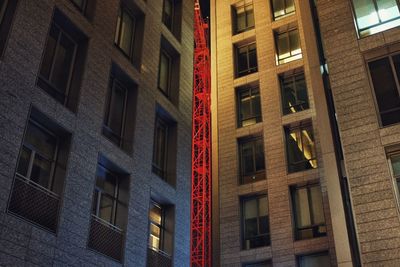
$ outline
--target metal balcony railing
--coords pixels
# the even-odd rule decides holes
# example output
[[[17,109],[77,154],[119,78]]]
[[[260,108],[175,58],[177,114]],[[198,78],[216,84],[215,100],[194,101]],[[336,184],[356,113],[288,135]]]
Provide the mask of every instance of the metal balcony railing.
[[[156,248],[150,247],[148,249],[147,262],[147,266],[150,267],[156,266],[159,267],[172,267],[172,259],[170,255]]]
[[[17,174],[14,180],[11,197],[9,202],[8,211],[43,227],[53,232],[56,232],[58,221],[60,199],[58,195],[34,182],[29,180],[24,177]]]
[[[123,247],[124,237],[123,230],[109,223],[94,215],[92,215],[90,230],[89,236],[88,247],[98,252],[114,259],[118,261],[122,260],[123,251]]]

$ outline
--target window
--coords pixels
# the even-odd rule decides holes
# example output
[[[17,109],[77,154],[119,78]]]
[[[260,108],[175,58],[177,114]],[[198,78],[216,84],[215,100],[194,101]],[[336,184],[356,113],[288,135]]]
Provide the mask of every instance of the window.
[[[277,65],[286,63],[302,58],[302,53],[301,49],[299,36],[299,32],[297,28],[290,27],[287,29],[279,29],[275,34],[275,39],[277,50]]]
[[[151,267],[154,266],[159,266],[161,262],[166,263],[161,266],[172,266],[172,261],[171,257],[173,248],[173,220],[174,212],[172,207],[164,206],[152,201],[150,205],[149,218],[149,243],[148,258],[148,262],[147,266]]]
[[[320,186],[317,184],[311,184],[313,185],[300,186],[296,186],[291,188],[292,201],[293,209],[293,215],[295,226],[295,239],[299,240],[318,237],[326,235],[326,228],[323,207],[322,196]]]
[[[243,184],[249,183],[265,179],[265,169],[264,150],[263,141],[262,137],[253,137],[239,140],[239,145],[240,167],[240,183]]]
[[[178,53],[168,41],[163,37],[161,39],[161,46],[159,63],[158,78],[158,88],[174,105],[178,105],[179,99],[179,77],[180,61],[180,57]]]
[[[167,115],[163,115],[164,111],[159,111],[162,109],[158,107],[158,111],[156,117],[154,133],[153,155],[152,170],[158,176],[172,185],[174,185],[175,181],[176,165],[176,124],[170,117],[169,119]]]
[[[34,108],[32,108],[31,115],[27,125],[25,134],[19,157],[13,186],[9,204],[8,211],[18,215],[53,232],[56,232],[60,204],[60,200],[64,183],[66,164],[69,146],[70,135],[60,128]]]
[[[129,187],[129,179],[126,173],[122,173],[117,167],[101,156],[97,167],[96,182],[93,199],[92,212],[92,217],[90,229],[88,247],[114,259],[121,261],[122,257],[124,234],[126,227],[128,215]]]
[[[266,246],[270,244],[269,216],[268,205],[268,200],[267,195],[259,195],[257,196],[247,197],[242,199],[242,213],[243,245],[242,245],[245,250]]]
[[[137,85],[117,66],[113,63],[110,77],[108,97],[107,98],[102,132],[105,137],[125,151],[129,153],[132,151],[133,143],[135,114],[137,90]]]
[[[258,85],[256,86],[239,88],[237,92],[238,117],[238,127],[242,127],[254,124],[262,121],[261,111],[260,94]]]
[[[272,263],[269,261],[265,261],[261,262],[248,264],[246,264],[242,267],[272,267]]]
[[[389,155],[389,160],[393,177],[397,186],[397,189],[398,197],[400,197],[400,155],[399,151],[396,152]]]
[[[302,122],[300,123],[291,125],[285,127],[286,143],[286,152],[287,156],[288,172],[291,173],[310,169],[314,169],[318,167],[316,153],[314,137],[311,122]]]
[[[320,253],[308,255],[298,256],[297,259],[297,266],[300,267],[323,267],[321,266],[327,267],[331,266],[329,254],[326,252],[322,252],[324,253]]]
[[[362,37],[370,35],[390,29],[396,27],[400,25],[400,14],[399,7],[400,3],[396,0],[366,0],[362,1],[356,0],[352,0],[353,7],[356,19],[357,26],[360,37]]]
[[[44,90],[59,102],[66,106],[72,110],[76,109],[80,83],[80,79],[82,75],[84,63],[84,59],[86,52],[86,45],[87,39],[73,25],[72,28],[68,19],[56,9],[53,20],[51,24],[43,57],[40,69],[38,81],[38,86]]]
[[[382,126],[386,126],[400,122],[400,54],[389,56],[372,61],[369,62],[368,65],[379,111],[381,124]]]
[[[254,43],[236,47],[236,75],[237,77],[241,77],[258,71],[257,57],[256,48],[256,44]]]
[[[141,60],[143,40],[145,15],[135,4],[131,3],[126,3],[130,6],[121,6],[119,10],[114,43],[119,50],[129,59],[136,68],[140,69],[141,65]]]
[[[181,24],[182,2],[181,0],[163,0],[163,6],[162,21],[165,26],[171,31],[176,38],[180,39]]]
[[[294,0],[272,0],[273,14],[274,19],[277,20],[287,16],[288,15],[292,14],[296,11],[295,10]]]
[[[88,0],[71,0],[73,4],[77,6],[82,13],[85,13],[87,5]]]
[[[11,26],[14,15],[18,2],[18,0],[0,0],[0,59],[3,54],[4,50],[5,50],[6,42]]]
[[[284,73],[279,76],[281,88],[282,104],[282,108],[284,116],[285,115],[299,112],[304,110],[309,109],[309,104],[307,90],[307,84],[306,86],[304,71],[302,70],[295,70],[295,71]]]
[[[232,7],[233,9],[234,30],[233,30],[235,34],[243,32],[251,29],[254,28],[254,15],[253,4],[252,0],[251,1],[245,0],[247,1],[242,1],[236,4]]]

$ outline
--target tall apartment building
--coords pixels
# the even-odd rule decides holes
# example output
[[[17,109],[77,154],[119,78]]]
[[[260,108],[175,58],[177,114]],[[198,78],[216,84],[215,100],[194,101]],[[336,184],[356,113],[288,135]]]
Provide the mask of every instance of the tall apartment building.
[[[316,2],[326,59],[329,68],[330,78],[343,150],[346,174],[348,178],[361,261],[364,266],[400,266],[399,176],[400,172],[400,30],[400,2],[393,0],[370,0],[366,1],[348,0],[320,0]]]
[[[337,158],[331,121],[320,61],[317,30],[314,24],[310,1],[300,0],[289,1],[277,0],[215,0],[211,2],[213,118],[214,236],[215,266],[259,267],[282,266],[317,267],[334,266],[352,266],[351,241],[348,236],[351,231],[346,222],[346,212],[342,197],[340,180],[341,174]],[[348,1],[327,1],[320,1],[326,21],[331,27],[325,30],[336,42],[329,41],[331,49],[348,49],[337,41],[345,34],[332,30],[336,25],[335,19],[341,20],[339,26],[344,24],[342,16],[334,16],[344,8],[336,3]],[[337,70],[343,75],[359,75],[353,70],[341,71]],[[339,65],[348,67],[346,60],[349,56],[342,56]],[[344,97],[343,101],[355,102]],[[348,108],[346,115],[353,109]]]
[[[2,0],[0,6],[0,265],[6,266],[189,266],[190,252],[190,178],[193,39],[193,1],[170,0],[156,1],[134,0]]]

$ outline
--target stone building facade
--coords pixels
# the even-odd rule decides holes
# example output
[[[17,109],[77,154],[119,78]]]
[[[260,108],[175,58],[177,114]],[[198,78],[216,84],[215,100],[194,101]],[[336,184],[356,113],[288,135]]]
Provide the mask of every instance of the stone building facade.
[[[93,0],[8,0],[0,2],[0,144],[2,152],[0,158],[0,266],[162,266],[189,266],[190,236],[190,176],[193,43],[193,1]]]

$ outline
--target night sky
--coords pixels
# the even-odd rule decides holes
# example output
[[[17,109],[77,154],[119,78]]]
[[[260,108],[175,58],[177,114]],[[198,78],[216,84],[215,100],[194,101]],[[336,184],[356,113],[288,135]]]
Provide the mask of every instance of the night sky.
[[[204,18],[209,17],[210,7],[210,3],[209,5],[210,0],[200,0],[200,4],[202,13]]]

